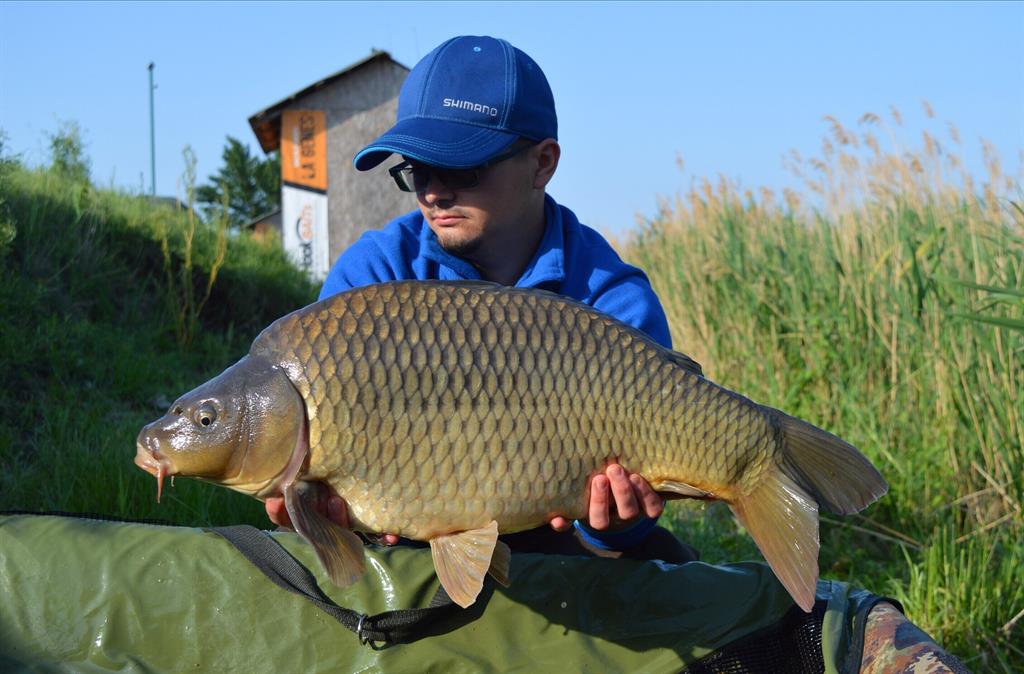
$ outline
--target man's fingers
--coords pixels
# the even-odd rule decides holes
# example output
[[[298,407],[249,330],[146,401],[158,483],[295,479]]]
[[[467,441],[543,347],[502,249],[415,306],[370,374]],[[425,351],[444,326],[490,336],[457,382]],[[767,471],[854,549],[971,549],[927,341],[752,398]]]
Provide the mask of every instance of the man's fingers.
[[[610,493],[608,476],[599,474],[592,478],[590,500],[588,516],[588,522],[591,527],[598,530],[602,530],[608,527],[610,523],[609,514]]]
[[[563,532],[568,531],[572,527],[572,523],[567,519],[560,516],[555,516],[550,522],[550,526],[557,532]]]
[[[630,479],[623,468],[617,464],[612,464],[606,470],[619,519],[626,521],[634,519],[640,514],[640,508]]]
[[[327,515],[330,520],[345,528],[350,528],[350,523],[345,502],[342,498],[336,495],[331,495],[327,503]]]
[[[265,507],[268,517],[271,521],[279,526],[289,528],[293,528],[282,497],[273,497],[265,499]]]
[[[638,474],[631,474],[629,478],[634,490],[636,497],[639,501],[647,517],[656,518],[661,515],[664,507],[664,502],[661,496],[654,491],[646,480]]]
[[[317,512],[328,517],[332,521],[345,528],[350,528],[350,522],[346,505],[343,499],[335,494],[325,485],[318,485],[314,507]],[[265,508],[269,519],[280,526],[293,528],[283,497],[268,497],[265,502]]]

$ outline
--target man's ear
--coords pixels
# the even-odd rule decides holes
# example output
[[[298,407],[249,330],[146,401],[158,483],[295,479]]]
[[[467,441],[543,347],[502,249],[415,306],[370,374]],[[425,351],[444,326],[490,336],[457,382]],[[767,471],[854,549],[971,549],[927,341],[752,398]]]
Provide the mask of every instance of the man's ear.
[[[535,146],[531,153],[536,159],[536,170],[533,181],[533,188],[543,190],[552,178],[557,168],[560,157],[560,147],[557,141],[551,137],[542,141]]]

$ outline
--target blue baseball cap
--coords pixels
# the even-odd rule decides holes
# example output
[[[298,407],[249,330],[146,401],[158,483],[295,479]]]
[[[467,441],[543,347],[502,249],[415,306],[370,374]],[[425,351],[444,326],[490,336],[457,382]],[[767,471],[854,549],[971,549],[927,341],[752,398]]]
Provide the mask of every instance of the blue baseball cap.
[[[481,165],[506,149],[520,137],[538,140],[557,137],[557,121],[552,92],[540,67],[527,55],[504,40],[483,36],[459,36],[446,41],[417,63],[402,86],[399,96],[396,125],[355,155],[354,166],[361,171],[372,169],[394,152],[427,164],[448,168],[469,168]]]

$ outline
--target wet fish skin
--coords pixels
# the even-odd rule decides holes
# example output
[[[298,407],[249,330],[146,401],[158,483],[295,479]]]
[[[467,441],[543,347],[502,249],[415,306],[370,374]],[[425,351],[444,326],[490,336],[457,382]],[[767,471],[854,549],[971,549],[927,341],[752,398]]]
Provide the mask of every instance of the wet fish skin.
[[[308,479],[327,480],[348,503],[358,527],[423,539],[497,520],[502,533],[534,527],[552,513],[575,517],[585,513],[587,480],[612,459],[654,481],[683,471],[697,486],[713,484],[720,494],[755,479],[761,468],[751,462],[768,457],[771,429],[763,414],[739,397],[680,367],[647,337],[581,305],[542,295],[489,287],[401,284],[372,287],[343,295],[318,311],[303,312],[281,322],[257,340],[252,353],[282,358],[306,403],[311,453]],[[687,399],[692,422],[680,425],[674,419]],[[717,423],[717,419],[736,418],[733,426]]]
[[[755,403],[702,377],[700,367],[686,356],[663,348],[639,331],[578,302],[547,293],[477,283],[395,282],[352,290],[306,307],[275,322],[258,337],[240,369],[279,367],[303,400],[308,434],[308,462],[282,478],[282,457],[306,448],[302,442],[280,448],[264,474],[249,464],[262,498],[280,488],[288,501],[290,484],[324,481],[347,501],[354,528],[431,541],[440,578],[471,604],[498,534],[542,525],[556,515],[572,518],[585,516],[590,478],[613,460],[642,475],[664,495],[725,499],[755,539],[782,582],[805,610],[811,609],[817,572],[817,506],[844,513],[858,511],[886,491],[884,480],[854,447],[811,425]],[[355,574],[331,549],[347,547],[347,559],[360,554],[351,539],[328,541],[314,530],[322,526],[300,497],[291,497],[289,508],[293,521],[299,518],[322,560],[349,583]],[[139,456],[154,443],[142,431]],[[227,380],[207,388],[227,387],[238,376],[225,373]],[[173,470],[174,457],[160,456],[167,470]],[[186,395],[181,401],[199,405],[201,397]],[[464,562],[462,552],[484,549]],[[235,477],[232,488],[246,489]]]

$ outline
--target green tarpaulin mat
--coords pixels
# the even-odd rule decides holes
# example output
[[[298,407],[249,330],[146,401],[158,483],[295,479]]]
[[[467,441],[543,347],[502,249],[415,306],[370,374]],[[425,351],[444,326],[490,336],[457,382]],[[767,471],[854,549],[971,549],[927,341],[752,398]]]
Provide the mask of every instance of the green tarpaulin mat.
[[[716,671],[706,665],[731,645],[761,636],[764,643],[783,643],[771,635],[787,620],[806,620],[765,564],[750,562],[718,566],[695,562],[678,566],[654,562],[532,554],[513,554],[509,589],[488,584],[476,605],[435,627],[432,636],[375,650],[305,599],[277,587],[220,535],[204,529],[37,515],[0,515],[0,671],[147,672],[563,672],[642,672]],[[367,614],[426,606],[438,586],[428,549],[367,547],[367,575],[351,588],[337,588],[326,578],[311,548],[294,533],[271,533],[271,537],[314,574],[322,590],[339,605]],[[861,660],[856,628],[878,597],[839,582],[819,581],[816,609],[824,672],[856,671]]]

